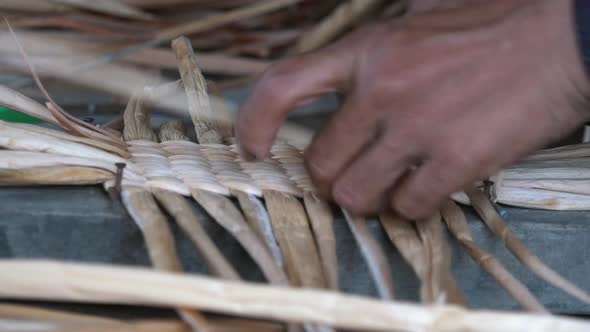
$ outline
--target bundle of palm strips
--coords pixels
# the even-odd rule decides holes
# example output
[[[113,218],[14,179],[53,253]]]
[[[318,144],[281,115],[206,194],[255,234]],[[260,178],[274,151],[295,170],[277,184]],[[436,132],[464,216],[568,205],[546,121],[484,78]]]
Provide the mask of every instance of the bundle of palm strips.
[[[118,194],[143,235],[154,270],[138,268],[45,261],[0,260],[0,299],[63,301],[172,307],[177,311],[179,320],[151,321],[126,321],[13,305],[0,305],[0,325],[16,330],[32,326],[41,331],[80,331],[112,329],[119,331],[192,331],[247,330],[331,331],[335,328],[418,332],[423,331],[589,331],[590,322],[552,316],[526,287],[496,259],[476,244],[471,235],[462,209],[450,198],[430,219],[410,221],[388,212],[378,217],[390,240],[419,277],[421,305],[396,302],[390,269],[382,247],[370,233],[365,219],[342,212],[365,259],[379,295],[379,300],[340,293],[332,208],[316,193],[303,165],[301,148],[286,140],[276,142],[267,161],[255,162],[241,160],[235,147],[232,126],[216,118],[190,39],[179,37],[172,44],[198,142],[191,141],[181,121],[170,121],[154,131],[150,125],[150,103],[160,86],[136,90],[125,109],[122,126],[94,126],[74,118],[49,97],[45,106],[7,87],[0,87],[0,104],[50,122],[63,130],[33,125],[0,122],[0,183],[6,185],[67,185],[102,184],[106,190]],[[476,186],[455,197],[472,205],[485,223],[524,265],[544,280],[586,303],[590,303],[588,293],[567,281],[526,248],[497,213],[489,196],[505,204],[550,208],[581,208],[587,201],[583,186],[573,185],[588,157],[586,145],[543,151],[492,178],[493,188],[486,193]],[[444,227],[458,240],[464,250],[530,314],[470,310],[450,270],[451,254],[444,235]],[[187,201],[193,200],[234,237],[257,264],[270,285],[246,283],[210,239]],[[183,274],[169,222],[176,222],[188,236],[207,265],[210,277]],[[236,319],[212,317],[202,312],[232,315]],[[513,195],[516,190],[527,195]]]
[[[0,0],[0,16],[9,20],[12,26],[49,44],[54,42],[62,46],[58,49],[46,49],[42,43],[36,45],[34,61],[39,66],[66,58],[71,61],[87,57],[99,57],[119,64],[159,70],[176,69],[175,55],[166,46],[173,39],[181,35],[186,35],[200,52],[199,64],[205,73],[218,74],[220,88],[242,84],[261,72],[275,59],[284,55],[313,50],[324,46],[350,30],[368,21],[386,17],[394,17],[403,13],[406,7],[405,1],[393,0],[310,1],[300,0],[241,0],[221,1],[199,0],[109,0],[100,1],[88,0]],[[4,72],[21,75],[27,75],[26,67],[14,59],[18,57],[7,33],[7,26],[0,21],[0,63]],[[60,72],[40,74],[62,79]]]

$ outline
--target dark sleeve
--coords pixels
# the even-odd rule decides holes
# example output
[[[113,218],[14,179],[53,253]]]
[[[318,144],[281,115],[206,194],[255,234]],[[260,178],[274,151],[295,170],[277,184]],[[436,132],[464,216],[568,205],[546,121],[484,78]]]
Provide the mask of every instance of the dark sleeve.
[[[590,0],[574,0],[574,7],[575,25],[577,37],[578,42],[581,53],[582,58],[586,72],[590,76]]]

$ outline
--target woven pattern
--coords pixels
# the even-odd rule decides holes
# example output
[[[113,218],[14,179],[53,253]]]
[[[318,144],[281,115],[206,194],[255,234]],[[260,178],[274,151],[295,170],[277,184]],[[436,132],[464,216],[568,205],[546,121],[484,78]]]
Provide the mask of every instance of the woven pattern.
[[[239,191],[258,196],[262,196],[264,190],[272,190],[291,194],[301,197],[304,191],[314,191],[311,181],[304,168],[302,152],[296,148],[286,143],[279,143],[273,147],[270,158],[261,162],[246,162],[240,159],[236,145],[202,144],[178,140],[159,143],[141,140],[127,141],[132,156],[130,161],[142,170],[145,177],[145,182],[131,181],[125,177],[124,184],[130,186],[140,186],[146,188],[155,188],[168,190],[184,195],[190,195],[191,189],[199,189],[229,196],[232,191]]]

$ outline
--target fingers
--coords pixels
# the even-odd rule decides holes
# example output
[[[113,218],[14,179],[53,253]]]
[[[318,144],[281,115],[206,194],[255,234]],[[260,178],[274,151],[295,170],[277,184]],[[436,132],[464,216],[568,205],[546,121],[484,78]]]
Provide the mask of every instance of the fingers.
[[[342,90],[348,81],[352,65],[352,52],[344,52],[331,48],[322,51],[299,56],[288,59],[271,66],[263,75],[251,95],[243,105],[238,116],[237,133],[241,151],[243,156],[250,159],[264,159],[267,155],[271,145],[280,126],[290,111],[299,104],[329,91]]]
[[[417,220],[423,219],[429,217],[440,205],[454,190],[458,183],[463,180],[452,166],[447,166],[437,160],[432,160],[427,162],[419,168],[408,174],[392,191],[390,204],[391,208],[403,216],[410,219]]]
[[[451,193],[460,191],[477,180],[481,180],[496,173],[503,167],[537,147],[531,145],[531,141],[542,141],[542,136],[529,135],[529,140],[521,140],[521,134],[531,127],[524,126],[515,116],[530,120],[534,118],[537,126],[544,127],[542,119],[535,119],[535,113],[541,107],[534,102],[535,98],[526,93],[513,94],[514,88],[498,94],[496,97],[488,97],[487,102],[464,107],[472,111],[439,127],[436,135],[430,139],[426,147],[430,158],[419,167],[407,175],[393,189],[390,196],[390,206],[399,213],[408,218],[415,219],[427,218]],[[545,135],[542,130],[538,135]],[[502,110],[501,114],[494,110]]]
[[[383,137],[348,167],[336,182],[333,189],[334,200],[355,215],[364,215],[378,212],[384,209],[388,204],[387,200],[391,188],[395,186],[399,178],[410,168],[417,164],[420,159],[420,152],[417,146],[413,145],[412,141],[404,139],[402,135],[395,134],[396,138]]]
[[[375,138],[377,125],[375,117],[368,114],[372,110],[364,109],[357,103],[358,99],[352,96],[345,100],[340,110],[335,114],[321,131],[316,135],[304,154],[307,169],[318,191],[324,196],[330,198],[332,193],[332,185],[334,181],[346,167],[359,153],[365,147]]]
[[[390,194],[390,207],[405,217],[416,220],[429,217],[450,194],[461,190],[467,185],[492,174],[497,167],[498,158],[494,158],[494,153],[489,144],[497,139],[493,133],[484,134],[487,126],[502,125],[502,122],[475,113],[456,121],[428,144],[428,148],[430,158],[426,160],[417,168],[408,173],[393,189]]]

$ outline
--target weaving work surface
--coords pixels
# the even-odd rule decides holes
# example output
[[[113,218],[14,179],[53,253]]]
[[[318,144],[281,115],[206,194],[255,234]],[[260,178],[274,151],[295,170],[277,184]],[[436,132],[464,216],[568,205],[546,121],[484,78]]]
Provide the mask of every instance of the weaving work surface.
[[[142,280],[169,280],[172,286],[155,283],[152,290],[163,292],[156,298],[141,298],[153,294],[142,289],[129,300],[111,291],[139,289],[136,277],[130,278],[128,284],[121,286],[121,273],[128,275],[136,272],[86,267],[92,278],[78,278],[81,274],[77,267],[42,263],[38,266],[4,263],[9,269],[23,273],[42,267],[56,286],[35,275],[26,280],[32,287],[5,287],[0,293],[17,298],[59,298],[64,300],[89,286],[94,292],[82,292],[85,301],[105,301],[110,294],[127,303],[163,304],[174,308],[183,322],[194,331],[210,331],[210,323],[201,309],[233,315],[280,320],[286,331],[330,332],[338,328],[418,332],[427,331],[491,331],[491,324],[482,324],[479,315],[470,311],[461,286],[451,271],[453,255],[444,233],[445,228],[460,244],[462,249],[527,311],[535,312],[536,316],[503,316],[509,331],[520,331],[536,317],[537,331],[587,331],[587,324],[550,317],[543,303],[497,259],[476,243],[462,209],[448,198],[431,217],[421,220],[408,220],[390,211],[383,211],[378,217],[386,236],[418,278],[421,307],[395,303],[396,293],[387,254],[371,232],[366,219],[340,208],[353,238],[367,265],[369,274],[381,301],[370,302],[339,294],[339,265],[334,228],[334,207],[315,193],[305,169],[301,150],[284,142],[277,142],[264,162],[246,162],[240,159],[236,146],[222,144],[234,141],[232,127],[214,119],[205,81],[197,67],[189,39],[179,38],[172,42],[179,64],[179,71],[198,143],[190,141],[187,129],[181,121],[170,121],[155,131],[150,123],[150,100],[145,88],[130,98],[119,125],[97,127],[74,118],[52,101],[45,107],[30,100],[20,106],[35,105],[36,112],[67,132],[27,125],[0,123],[0,184],[104,184],[113,198],[120,199],[141,233],[151,264],[160,274],[140,272]],[[480,186],[465,187],[464,195],[489,229],[523,265],[545,281],[585,303],[590,304],[590,294],[558,274],[532,253],[509,227]],[[221,253],[218,245],[210,237],[187,201],[193,200],[220,226],[235,239],[258,267],[270,286],[245,285],[240,275]],[[210,274],[224,281],[191,277],[186,279],[183,287],[166,273],[180,277],[184,269],[170,225],[171,220],[179,226],[201,256]],[[16,272],[0,276],[0,284],[24,283]],[[45,296],[35,291],[39,282],[46,283]],[[563,185],[560,173],[553,176],[551,185]],[[166,296],[175,288],[177,292],[170,303]],[[183,296],[189,287],[199,295]],[[104,278],[102,292],[96,291]]]
[[[231,195],[232,189],[261,197],[264,190],[272,190],[292,194],[301,198],[303,191],[314,191],[303,165],[303,156],[300,150],[286,143],[278,143],[273,147],[270,158],[262,162],[246,162],[240,159],[236,145],[206,144],[199,144],[188,141],[179,140],[157,143],[149,141],[138,140],[127,142],[132,157],[130,161],[143,171],[144,181],[131,178],[124,178],[124,185],[137,186],[170,190],[188,196],[191,189],[200,189],[224,195]]]
[[[74,187],[24,187],[0,188],[0,213],[4,216],[0,222],[0,258],[44,258],[92,262],[112,262],[120,264],[149,266],[149,260],[140,234],[121,204],[114,204],[98,185]],[[590,289],[590,263],[578,254],[589,249],[585,234],[590,233],[590,213],[577,211],[556,212],[505,207],[507,221],[515,233],[522,238],[527,246],[568,279],[586,289]],[[590,306],[580,302],[555,288],[550,287],[518,263],[478,218],[474,213],[467,213],[469,224],[476,242],[507,265],[554,313],[590,315]],[[450,239],[453,255],[452,270],[463,290],[469,304],[476,308],[502,310],[517,310],[519,305],[465,254],[457,241]],[[375,297],[377,294],[367,267],[351,233],[341,215],[336,217],[334,227],[339,265],[340,288],[343,292]],[[236,240],[221,227],[194,201],[191,203],[207,232],[229,261],[246,280],[262,282],[264,277]],[[376,219],[367,222],[371,232],[385,250],[395,283],[396,299],[404,301],[418,301],[419,283],[414,273],[392,245]],[[188,273],[208,274],[204,261],[178,226],[172,222],[173,231],[177,241],[178,253]]]

